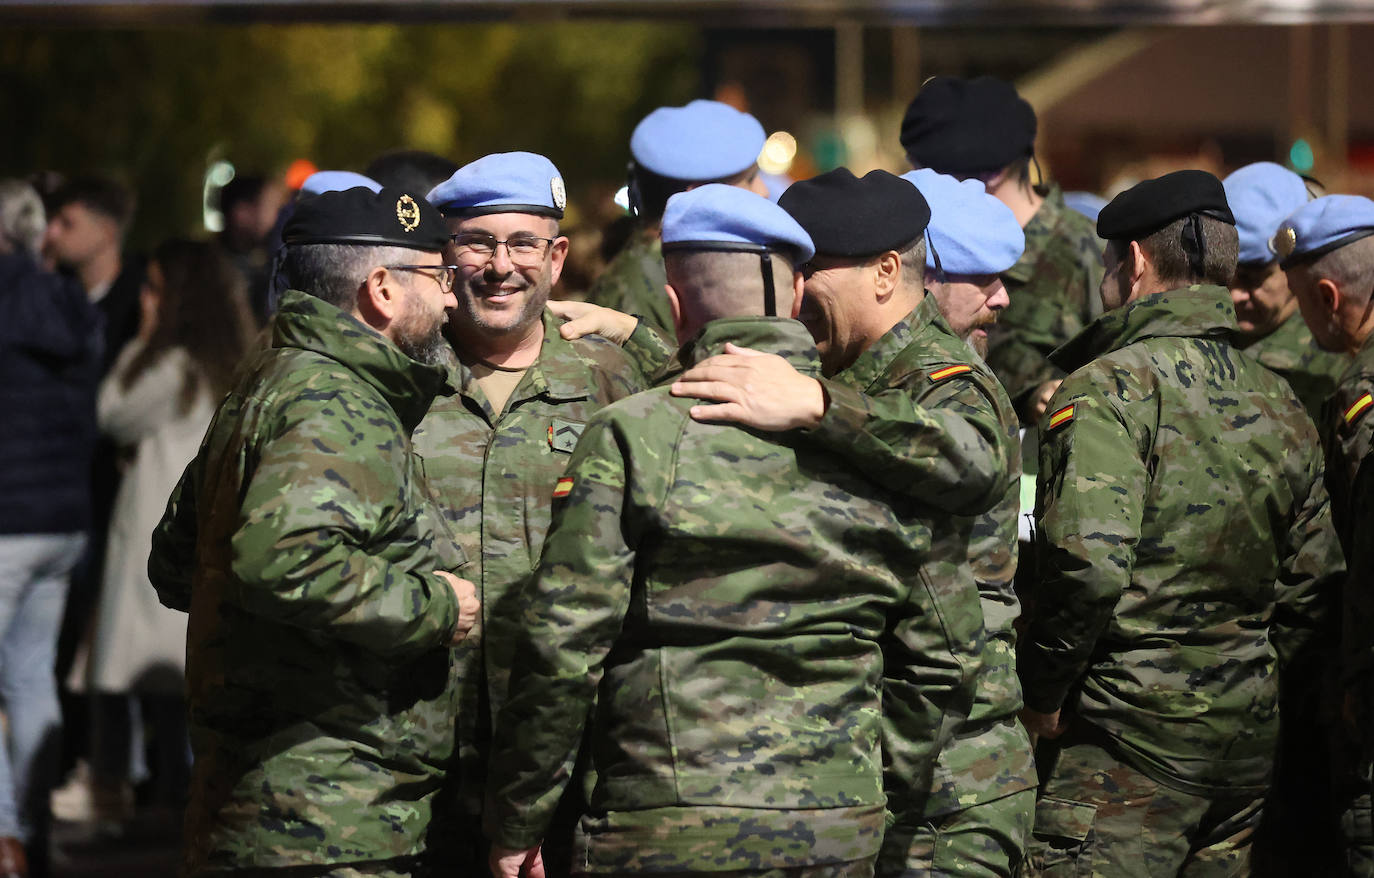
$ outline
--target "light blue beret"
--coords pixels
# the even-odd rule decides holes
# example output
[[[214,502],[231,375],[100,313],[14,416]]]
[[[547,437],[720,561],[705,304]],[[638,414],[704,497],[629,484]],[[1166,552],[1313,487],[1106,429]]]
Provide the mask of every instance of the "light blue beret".
[[[984,184],[974,179],[962,181],[927,168],[906,173],[902,177],[915,185],[929,204],[931,215],[926,231],[928,243],[925,265],[935,269],[935,254],[939,255],[940,267],[949,275],[982,275],[999,273],[1012,267],[1022,255],[1025,245],[1024,233],[1010,208],[986,191]]]
[[[487,155],[460,168],[446,181],[437,186],[428,193],[427,200],[448,217],[464,217],[500,213],[524,213],[562,219],[566,203],[566,193],[563,180],[554,164],[544,156],[527,152],[510,152]]]
[[[1071,209],[1095,222],[1102,209],[1108,203],[1106,199],[1094,193],[1081,191],[1070,191],[1062,193],[1065,204]]]
[[[782,252],[792,258],[794,266],[806,262],[814,255],[815,249],[810,237],[791,215],[768,199],[741,188],[714,182],[674,195],[668,199],[661,227],[663,250],[716,249],[754,251],[765,249]]]
[[[381,184],[369,177],[352,171],[330,170],[322,170],[311,174],[301,185],[300,192],[308,196],[333,191],[341,191],[358,187],[363,187],[378,193],[382,188]]]
[[[1374,201],[1362,196],[1344,195],[1330,195],[1307,202],[1281,222],[1273,241],[1274,251],[1280,256],[1280,266],[1286,269],[1299,262],[1310,261],[1341,247],[1374,234]]]
[[[756,162],[766,140],[764,128],[753,116],[716,101],[696,100],[683,107],[662,107],[653,111],[636,125],[631,140],[631,153],[637,165],[659,176],[688,181],[717,181],[739,174]]]
[[[1277,255],[1270,245],[1276,231],[1283,220],[1310,200],[1305,183],[1299,175],[1273,162],[1258,162],[1239,168],[1222,180],[1227,200],[1234,215],[1239,236],[1239,263],[1267,263],[1275,259]]]

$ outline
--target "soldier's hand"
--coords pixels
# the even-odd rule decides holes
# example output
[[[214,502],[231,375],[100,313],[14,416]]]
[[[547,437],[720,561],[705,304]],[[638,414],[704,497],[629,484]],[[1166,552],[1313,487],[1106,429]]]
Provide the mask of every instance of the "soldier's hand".
[[[1055,393],[1062,383],[1062,379],[1053,379],[1043,383],[1031,394],[1026,403],[1032,424],[1038,422],[1047,409]]]
[[[512,850],[493,845],[489,859],[489,867],[494,878],[545,878],[545,874],[540,845],[524,850]]]
[[[1049,714],[1041,713],[1028,708],[1023,708],[1019,715],[1028,732],[1035,738],[1054,739],[1062,735],[1068,726],[1067,722],[1061,720],[1061,711],[1057,710]]]
[[[638,326],[638,318],[612,309],[586,302],[549,300],[547,306],[557,317],[564,321],[559,328],[560,335],[568,341],[592,334],[598,335],[618,345],[623,345]]]
[[[708,358],[684,373],[671,387],[672,395],[714,401],[718,404],[692,406],[690,415],[697,421],[731,421],[767,431],[781,431],[796,428],[808,428],[818,426],[825,414],[826,400],[822,386],[816,379],[800,374],[784,358],[728,343],[724,354]]]
[[[458,604],[458,623],[449,645],[455,645],[463,640],[475,624],[480,608],[474,583],[446,571],[436,570],[435,573],[445,579],[453,590]]]

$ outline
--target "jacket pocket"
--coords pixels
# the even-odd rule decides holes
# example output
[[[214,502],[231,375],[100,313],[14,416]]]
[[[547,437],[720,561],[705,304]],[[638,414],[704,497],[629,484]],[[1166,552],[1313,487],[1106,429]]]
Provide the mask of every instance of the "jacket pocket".
[[[1043,796],[1037,801],[1034,820],[1033,839],[1028,855],[1029,875],[1041,878],[1087,878],[1092,875],[1092,852],[1093,828],[1097,806],[1051,796]]]

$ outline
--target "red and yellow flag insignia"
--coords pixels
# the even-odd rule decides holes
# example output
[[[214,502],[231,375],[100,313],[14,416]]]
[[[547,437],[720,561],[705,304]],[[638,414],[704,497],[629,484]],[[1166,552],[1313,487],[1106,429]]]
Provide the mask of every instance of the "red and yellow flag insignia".
[[[551,448],[553,447],[554,433],[554,429],[552,423],[548,426],[547,435],[547,439],[548,443]]]
[[[974,368],[970,365],[964,364],[946,367],[931,373],[928,377],[932,383],[938,382],[951,377],[969,372]]]
[[[1050,416],[1048,427],[1052,430],[1062,426],[1072,421],[1074,417],[1075,409],[1075,404],[1070,404],[1060,409]]]
[[[1365,393],[1344,412],[1344,419],[1347,424],[1351,423],[1364,412],[1374,404],[1374,394],[1369,393]]]
[[[574,478],[570,477],[561,477],[557,482],[552,496],[556,499],[565,497],[569,495],[574,485]]]

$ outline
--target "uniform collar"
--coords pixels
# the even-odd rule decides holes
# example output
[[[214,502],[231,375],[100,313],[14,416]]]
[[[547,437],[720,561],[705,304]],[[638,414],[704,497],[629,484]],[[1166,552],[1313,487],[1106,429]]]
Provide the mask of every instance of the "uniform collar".
[[[819,356],[809,332],[800,322],[787,318],[755,316],[720,318],[710,322],[682,346],[678,356],[684,368],[689,369],[706,358],[724,353],[725,343],[732,342],[737,345],[781,356],[799,372],[815,378],[820,375]]]
[[[273,322],[272,347],[304,349],[326,357],[341,364],[379,392],[400,418],[407,431],[413,430],[425,414],[444,381],[445,371],[439,367],[426,365],[410,358],[383,336],[340,309],[315,296],[289,289],[283,294]]]
[[[1149,338],[1174,337],[1214,338],[1233,341],[1235,333],[1235,313],[1227,288],[1211,285],[1194,285],[1149,295],[1101,315],[1076,336],[1050,354],[1050,361],[1069,373],[1104,354]]]
[[[537,359],[527,370],[507,404],[507,410],[518,399],[525,399],[543,395],[558,402],[588,398],[594,385],[593,372],[574,344],[562,337],[558,330],[560,320],[546,309],[541,316],[544,333],[542,345]],[[450,356],[446,369],[448,386],[465,396],[474,397],[479,393],[477,382],[471,371],[454,356]]]
[[[893,361],[911,345],[912,341],[932,325],[946,325],[934,297],[927,290],[922,302],[909,314],[892,327],[872,345],[863,351],[850,366],[841,371],[846,380],[857,387],[868,387],[880,376],[885,373]]]
[[[1066,213],[1069,209],[1063,198],[1062,189],[1056,184],[1051,184],[1041,204],[1024,229],[1027,245],[1021,256],[1013,266],[1002,273],[1003,277],[1019,283],[1025,283],[1032,280],[1041,257],[1040,248],[1030,246],[1030,240],[1054,237],[1063,223]]]

